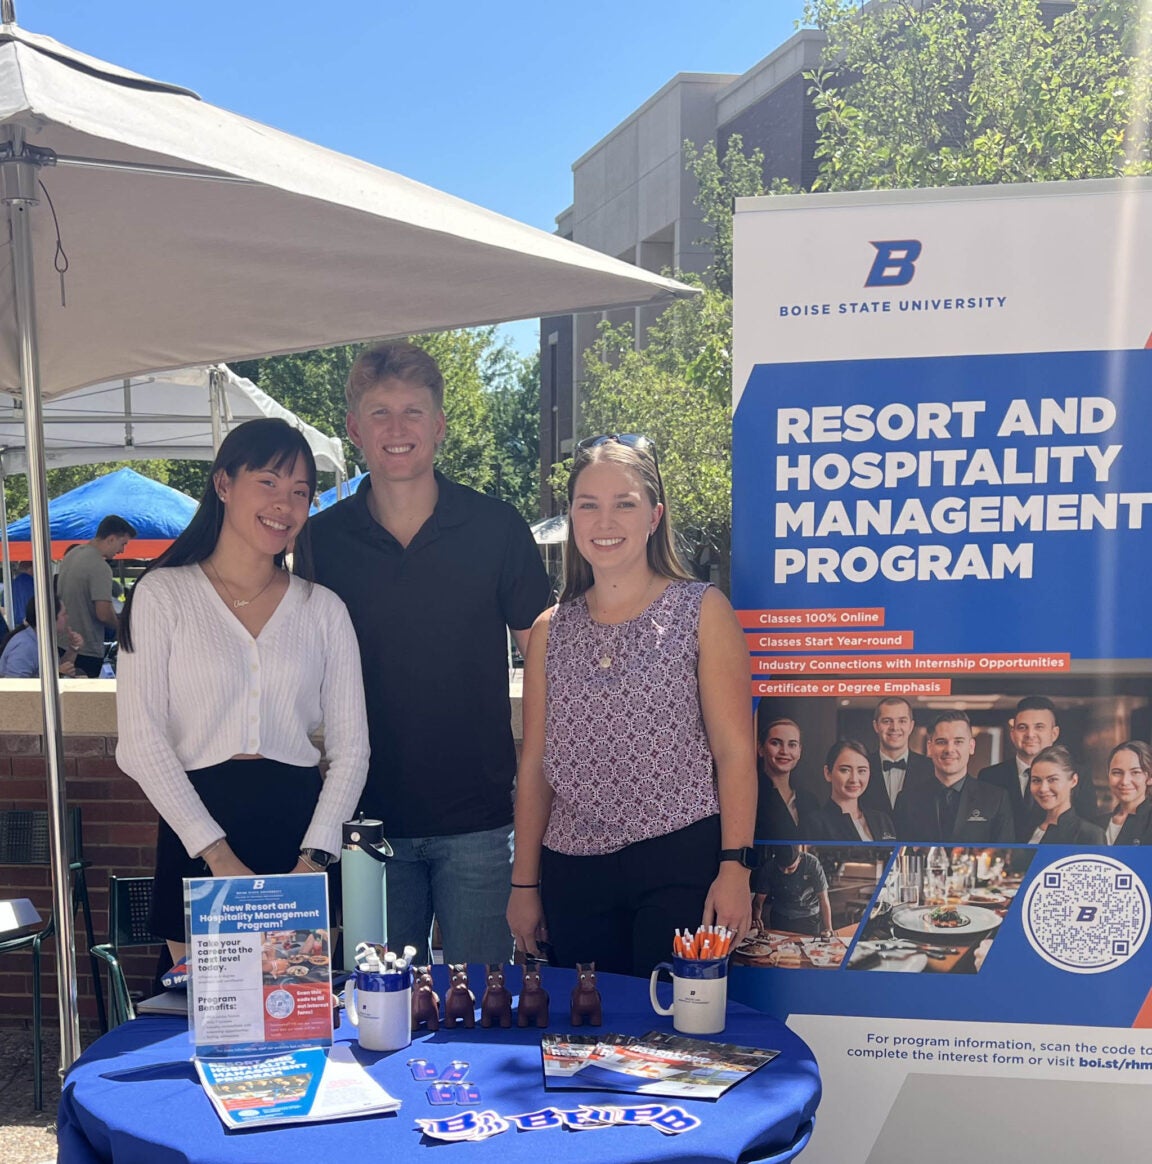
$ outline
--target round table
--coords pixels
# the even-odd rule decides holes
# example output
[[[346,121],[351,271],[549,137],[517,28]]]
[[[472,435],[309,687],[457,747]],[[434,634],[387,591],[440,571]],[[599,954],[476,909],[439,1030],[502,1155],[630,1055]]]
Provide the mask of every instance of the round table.
[[[506,1115],[589,1104],[646,1102],[651,1099],[601,1091],[544,1091],[538,1029],[451,1029],[417,1037],[411,1048],[389,1054],[356,1053],[371,1075],[403,1103],[398,1113],[317,1124],[226,1131],[198,1083],[191,1060],[192,1049],[184,1018],[143,1016],[104,1035],[77,1060],[66,1078],[58,1116],[59,1164],[264,1164],[276,1160],[389,1160],[443,1146],[424,1139],[413,1120],[438,1117],[463,1109],[431,1106],[425,1096],[426,1083],[412,1079],[407,1059],[422,1056],[442,1068],[452,1059],[466,1059],[481,1093],[481,1107]],[[726,1029],[717,1041],[778,1050],[780,1055],[715,1101],[660,1100],[683,1107],[702,1120],[701,1126],[679,1136],[666,1136],[651,1128],[615,1127],[585,1131],[507,1132],[454,1151],[484,1161],[596,1160],[602,1164],[636,1164],[641,1161],[788,1161],[807,1144],[820,1094],[819,1072],[807,1046],[781,1023],[740,1004],[730,1002]],[[671,1031],[671,1021],[650,1010],[647,980],[601,974],[604,1026],[579,1028],[577,1033]],[[543,985],[551,997],[550,1033],[571,1032],[567,1004],[576,973],[545,968]],[[479,1001],[484,988],[483,966],[469,967],[470,984]],[[441,998],[446,987],[445,967],[435,967],[434,976]],[[520,970],[508,968],[509,989],[518,989]],[[350,1041],[353,1030],[345,1021],[336,1041]]]

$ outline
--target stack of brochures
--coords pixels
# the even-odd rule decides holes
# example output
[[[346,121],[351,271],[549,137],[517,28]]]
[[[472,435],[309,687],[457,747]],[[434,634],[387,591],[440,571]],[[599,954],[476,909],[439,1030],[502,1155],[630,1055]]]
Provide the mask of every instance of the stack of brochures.
[[[195,1046],[195,1065],[203,1086],[225,1126],[232,1128],[344,1118],[399,1109],[400,1103],[366,1073],[346,1045],[333,1045],[333,1003],[326,881],[322,873],[257,877],[188,879],[185,884],[189,945],[188,1008]]]
[[[589,1035],[545,1035],[541,1041],[545,1087],[549,1089],[596,1090],[685,1098],[718,1099],[730,1088],[776,1057],[779,1051],[702,1040],[660,1032],[650,1032],[639,1037],[615,1034]]]
[[[298,1122],[323,1121],[398,1110],[401,1104],[365,1072],[345,1043],[329,1048],[316,1048],[248,1058],[195,1059],[198,1075],[221,1120],[230,1128]]]

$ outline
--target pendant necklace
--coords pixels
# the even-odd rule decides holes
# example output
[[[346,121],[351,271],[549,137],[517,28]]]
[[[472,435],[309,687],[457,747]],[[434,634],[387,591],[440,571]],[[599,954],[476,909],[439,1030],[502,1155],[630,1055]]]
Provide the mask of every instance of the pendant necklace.
[[[611,668],[619,652],[622,635],[618,633],[611,647],[606,645],[597,661],[599,667],[604,670]],[[614,624],[599,622],[596,625],[622,627],[635,618],[647,608],[647,598],[655,579],[651,579],[640,598],[637,613]],[[594,622],[598,621],[593,617]]]
[[[269,578],[256,594],[251,599],[237,599],[214,565],[210,560],[205,559],[204,563],[211,571],[215,579],[225,591],[234,609],[240,609],[248,606],[259,598],[270,586],[280,571],[275,566]]]

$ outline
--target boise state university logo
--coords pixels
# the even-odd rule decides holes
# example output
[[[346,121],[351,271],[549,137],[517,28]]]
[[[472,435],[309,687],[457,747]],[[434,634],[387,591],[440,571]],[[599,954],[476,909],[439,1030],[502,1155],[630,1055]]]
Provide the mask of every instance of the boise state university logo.
[[[1058,861],[1043,869],[1029,887],[1023,903],[1022,919],[1026,936],[1035,951],[1049,963],[1069,972],[1083,974],[1106,972],[1123,964],[1140,949],[1148,934],[1150,921],[1149,894],[1139,877],[1123,863],[1111,857],[1081,854]]]
[[[915,264],[921,253],[922,245],[918,239],[875,241],[871,243],[877,252],[865,283],[865,287],[883,287],[904,286],[911,282],[915,273]]]

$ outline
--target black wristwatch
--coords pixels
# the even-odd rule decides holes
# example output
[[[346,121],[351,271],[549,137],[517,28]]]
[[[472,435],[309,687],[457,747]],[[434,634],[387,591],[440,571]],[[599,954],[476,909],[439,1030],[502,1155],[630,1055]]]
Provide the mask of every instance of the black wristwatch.
[[[733,861],[737,862],[747,869],[754,870],[758,868],[760,864],[759,857],[756,849],[752,845],[739,848],[721,850],[719,854],[719,862]]]
[[[314,848],[302,848],[298,854],[308,862],[318,867],[319,870],[325,870],[337,860],[334,855],[326,851]]]

